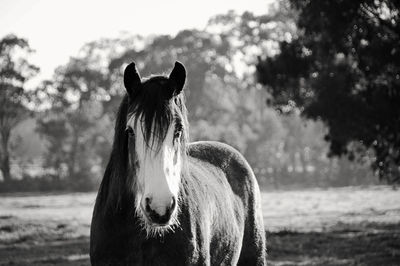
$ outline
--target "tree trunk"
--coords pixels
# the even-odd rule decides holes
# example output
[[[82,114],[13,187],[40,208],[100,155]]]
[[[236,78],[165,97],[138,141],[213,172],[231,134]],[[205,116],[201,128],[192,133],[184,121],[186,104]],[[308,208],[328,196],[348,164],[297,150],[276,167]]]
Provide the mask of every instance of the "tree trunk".
[[[2,151],[1,158],[0,167],[3,177],[4,182],[8,183],[9,182],[11,181],[10,167],[10,163],[9,154],[8,145],[10,134],[9,132],[5,132],[3,131],[1,135],[1,153]]]
[[[78,148],[79,136],[77,129],[73,128],[72,139],[71,148],[69,156],[68,169],[68,177],[70,181],[74,180],[76,177],[76,157]]]
[[[5,183],[9,183],[11,181],[10,168],[10,163],[8,154],[3,156],[2,155],[1,167],[0,165],[1,169],[2,175]]]

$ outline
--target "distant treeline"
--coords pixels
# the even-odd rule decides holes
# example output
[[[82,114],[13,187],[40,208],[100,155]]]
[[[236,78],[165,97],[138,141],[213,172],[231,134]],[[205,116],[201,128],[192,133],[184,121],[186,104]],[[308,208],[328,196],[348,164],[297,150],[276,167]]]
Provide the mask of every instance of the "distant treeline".
[[[328,128],[320,121],[305,120],[300,115],[301,109],[292,108],[290,114],[281,115],[285,110],[266,106],[273,95],[256,81],[255,71],[257,57],[261,54],[273,57],[280,52],[280,42],[293,40],[299,36],[296,24],[297,13],[285,4],[271,9],[267,15],[257,16],[247,12],[240,15],[233,12],[211,18],[204,30],[184,30],[173,36],[166,35],[146,37],[135,35],[112,39],[102,39],[86,44],[76,57],[71,57],[68,63],[57,68],[52,78],[43,82],[32,91],[23,90],[25,82],[37,69],[22,66],[6,77],[0,76],[2,84],[23,89],[14,94],[2,92],[1,101],[7,102],[7,108],[0,104],[0,122],[3,126],[0,131],[5,131],[1,151],[1,170],[3,181],[0,185],[0,191],[83,190],[92,190],[97,188],[108,160],[111,148],[116,111],[125,92],[122,83],[122,73],[126,64],[134,60],[143,76],[169,71],[175,60],[183,62],[187,68],[188,76],[186,87],[187,108],[189,112],[190,140],[215,140],[228,143],[242,152],[254,169],[260,184],[266,188],[360,185],[376,183],[377,179],[369,167],[374,158],[373,153],[367,152],[352,162],[344,158],[328,158],[329,143],[324,140]],[[15,48],[29,50],[28,42],[10,34],[0,40],[2,57],[8,56],[11,70],[12,57],[22,55],[11,51]],[[359,147],[360,142],[351,144]],[[4,122],[7,115],[10,122]],[[2,49],[8,45],[12,49]]]

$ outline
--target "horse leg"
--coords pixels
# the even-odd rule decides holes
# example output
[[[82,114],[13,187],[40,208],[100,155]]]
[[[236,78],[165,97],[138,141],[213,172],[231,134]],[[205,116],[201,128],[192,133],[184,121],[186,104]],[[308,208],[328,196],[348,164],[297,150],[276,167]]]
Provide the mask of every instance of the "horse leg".
[[[266,265],[266,248],[265,231],[261,209],[261,199],[259,194],[258,185],[249,199],[250,201],[247,219],[246,219],[244,231],[243,242],[239,260],[238,265]]]

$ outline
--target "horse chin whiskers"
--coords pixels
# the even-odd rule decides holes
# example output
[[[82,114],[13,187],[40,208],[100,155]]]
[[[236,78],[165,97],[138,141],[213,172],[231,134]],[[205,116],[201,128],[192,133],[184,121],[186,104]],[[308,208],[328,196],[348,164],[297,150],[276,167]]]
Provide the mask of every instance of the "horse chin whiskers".
[[[143,212],[140,207],[139,205],[135,210],[136,214],[139,219],[142,230],[146,232],[146,237],[147,239],[154,238],[161,238],[166,234],[171,233],[175,233],[176,230],[181,228],[178,218],[177,219],[178,215],[179,209],[175,210],[170,219],[168,223],[164,225],[161,225],[151,222],[147,216]]]

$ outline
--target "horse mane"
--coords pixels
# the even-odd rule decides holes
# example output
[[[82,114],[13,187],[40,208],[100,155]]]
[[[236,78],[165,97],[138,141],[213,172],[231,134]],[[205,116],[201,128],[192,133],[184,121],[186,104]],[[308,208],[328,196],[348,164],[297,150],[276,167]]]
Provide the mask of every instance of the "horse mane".
[[[127,95],[125,95],[119,107],[116,117],[116,121],[114,129],[114,137],[111,154],[100,187],[96,203],[102,206],[103,215],[108,212],[114,213],[118,210],[122,209],[121,203],[123,198],[126,196],[124,186],[128,172],[128,137],[125,132],[126,122],[127,124],[128,104],[129,99]]]
[[[174,96],[171,100],[167,98],[167,88],[163,88],[170,85],[167,77],[159,76],[149,78],[143,84],[143,92],[136,94],[134,99],[132,100],[125,94],[117,113],[114,137],[111,154],[100,187],[96,204],[99,204],[104,215],[107,213],[128,213],[129,208],[134,206],[134,193],[129,187],[136,182],[129,180],[128,176],[136,171],[129,164],[128,137],[126,130],[127,121],[134,115],[136,119],[142,119],[142,130],[146,144],[152,149],[155,145],[158,149],[164,140],[168,131],[168,127],[174,119],[179,119],[182,126],[181,147],[182,158],[183,164],[182,175],[187,174],[187,145],[189,138],[189,131],[184,93]]]

